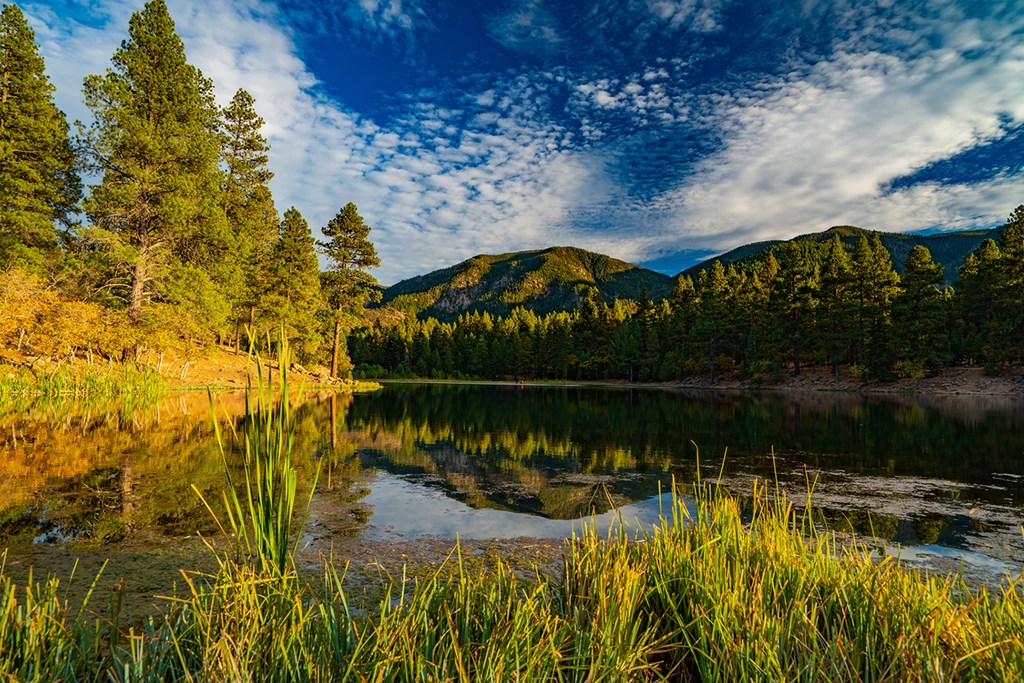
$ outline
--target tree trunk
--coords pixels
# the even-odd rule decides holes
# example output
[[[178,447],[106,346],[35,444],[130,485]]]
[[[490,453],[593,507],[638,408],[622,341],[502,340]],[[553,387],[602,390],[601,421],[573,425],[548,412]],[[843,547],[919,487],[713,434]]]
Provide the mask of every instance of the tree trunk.
[[[339,353],[341,330],[341,322],[336,320],[334,328],[333,345],[331,367],[331,378],[338,378]]]
[[[140,250],[139,257],[134,266],[129,302],[129,316],[133,323],[138,323],[141,316],[141,308],[144,295],[144,289],[146,278],[145,250]]]

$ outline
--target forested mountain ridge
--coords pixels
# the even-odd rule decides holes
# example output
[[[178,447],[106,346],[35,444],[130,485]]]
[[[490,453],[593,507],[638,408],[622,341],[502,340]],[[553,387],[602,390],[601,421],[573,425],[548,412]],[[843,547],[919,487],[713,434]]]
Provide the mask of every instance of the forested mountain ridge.
[[[971,253],[987,239],[997,239],[1000,229],[954,231],[927,235],[873,231],[853,226],[834,226],[824,231],[797,236],[789,240],[772,240],[746,244],[690,267],[679,274],[693,277],[716,261],[720,261],[723,265],[735,264],[739,266],[764,259],[770,253],[778,254],[789,242],[812,242],[824,246],[837,234],[846,246],[852,247],[860,235],[869,236],[875,232],[879,235],[882,244],[889,253],[895,270],[899,274],[903,275],[908,254],[914,246],[924,246],[929,250],[934,261],[943,267],[944,284],[955,284],[958,271]]]
[[[453,320],[463,313],[476,311],[507,316],[515,307],[522,306],[541,314],[576,308],[587,289],[595,289],[608,301],[619,299],[639,299],[646,288],[650,300],[666,299],[674,287],[673,278],[614,258],[573,247],[553,247],[548,249],[491,255],[479,255],[456,265],[402,281],[385,290],[381,303],[414,316]]]
[[[900,274],[880,233],[844,227],[826,232],[828,240],[791,240],[754,257],[724,264],[718,259],[692,277],[684,273],[676,278],[673,292],[667,299],[606,300],[596,288],[585,288],[575,310],[541,314],[523,305],[505,317],[465,312],[452,322],[411,317],[389,328],[379,324],[355,333],[348,348],[359,373],[368,376],[459,376],[507,378],[670,380],[704,373],[713,384],[722,376],[758,381],[801,373],[803,366],[828,367],[835,379],[921,379],[954,365],[981,365],[992,375],[1024,360],[1024,204],[1015,209],[993,239],[980,241],[956,272],[956,289],[943,283],[949,276],[927,247],[917,243],[909,248]],[[977,239],[987,233],[978,231],[956,239]]]

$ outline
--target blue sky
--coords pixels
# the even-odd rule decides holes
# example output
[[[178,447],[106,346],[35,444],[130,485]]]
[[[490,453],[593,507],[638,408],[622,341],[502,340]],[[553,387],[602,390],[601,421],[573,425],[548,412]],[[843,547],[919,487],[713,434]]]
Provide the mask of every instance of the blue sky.
[[[224,104],[239,86],[253,93],[271,143],[272,188],[280,210],[296,205],[314,226],[324,225],[345,202],[354,201],[369,224],[384,265],[375,273],[386,284],[482,254],[571,244],[676,273],[695,259],[753,241],[786,238],[840,224],[903,232],[996,225],[1024,198],[1024,3],[979,0],[498,0],[355,0],[340,2],[293,0],[167,0],[190,60],[211,77]],[[37,34],[61,106],[72,119],[88,120],[80,95],[83,76],[104,71],[142,0],[49,0],[21,3]]]

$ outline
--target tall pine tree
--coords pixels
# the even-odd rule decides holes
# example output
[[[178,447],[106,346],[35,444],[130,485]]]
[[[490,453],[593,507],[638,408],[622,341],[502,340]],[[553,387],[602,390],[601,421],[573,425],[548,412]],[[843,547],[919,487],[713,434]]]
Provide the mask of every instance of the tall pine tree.
[[[878,233],[871,233],[870,239],[862,232],[855,243],[852,262],[852,295],[854,331],[854,347],[853,362],[864,363],[877,376],[885,376],[891,363],[891,350],[889,342],[890,306],[892,299],[898,292],[898,276],[892,266],[891,256],[882,243]]]
[[[35,43],[35,36],[20,9],[14,4],[5,4],[0,15],[0,266],[18,265],[39,271],[55,255],[59,245],[56,223],[69,225],[81,194],[81,184],[77,174],[76,158],[69,140],[67,120],[53,102],[54,88],[45,74],[44,62]]]
[[[366,302],[380,299],[380,292],[375,278],[365,270],[381,265],[374,246],[369,239],[370,228],[359,214],[355,203],[348,202],[322,230],[327,240],[317,243],[328,260],[329,270],[322,275],[322,285],[333,323],[331,377],[337,377],[342,347],[342,333],[359,321]]]
[[[1024,358],[1024,205],[1020,205],[1012,212],[1007,223],[1003,226],[998,242],[1001,254],[998,278],[999,295],[998,300],[999,313],[1003,319],[1008,337],[1006,346],[1011,358]]]
[[[818,301],[819,273],[813,258],[812,245],[790,241],[780,255],[779,274],[775,280],[771,301],[771,308],[774,313],[774,330],[782,347],[787,348],[791,354],[793,365],[793,374],[797,376],[801,373],[803,357],[815,325],[815,318]]]
[[[269,256],[263,300],[268,312],[269,321],[279,326],[302,358],[311,358],[316,351],[320,342],[314,318],[321,304],[319,268],[314,242],[308,223],[293,206],[287,210],[280,226],[278,238],[272,247]],[[267,330],[273,335],[276,330]]]
[[[950,359],[947,305],[947,296],[938,286],[944,281],[944,272],[941,265],[933,261],[930,251],[922,245],[915,245],[909,252],[900,282],[902,292],[893,300],[892,313],[897,353],[904,359],[921,363],[934,373]]]
[[[1001,263],[1002,255],[998,246],[993,240],[987,239],[966,260],[959,270],[958,292],[965,347],[964,351],[969,361],[982,360],[988,370],[994,371],[1001,360],[1006,343],[1006,326],[1001,313],[1003,297],[1002,275],[1005,271]]]
[[[172,275],[182,263],[200,266],[214,274],[219,285],[231,274],[220,271],[230,244],[220,198],[219,146],[216,131],[218,113],[212,98],[212,84],[186,60],[183,43],[176,33],[164,0],[152,0],[130,18],[129,35],[112,57],[112,66],[106,74],[87,76],[84,86],[85,101],[95,119],[85,139],[91,159],[104,175],[86,203],[86,211],[97,227],[90,234],[95,241],[106,245],[124,278],[129,314],[134,321],[140,320],[143,304],[153,293],[159,283]]]
[[[247,91],[240,88],[222,114],[222,160],[226,170],[223,182],[222,202],[228,225],[233,235],[234,249],[232,256],[238,278],[232,289],[233,317],[236,329],[245,323],[254,331],[271,247],[276,239],[280,222],[269,186],[273,174],[268,167],[269,144],[260,131],[265,121],[255,112],[255,101]]]
[[[853,281],[852,264],[848,251],[837,234],[828,245],[821,268],[818,318],[818,338],[825,351],[836,380],[838,381],[840,365],[847,355],[852,341],[851,324],[853,317]]]

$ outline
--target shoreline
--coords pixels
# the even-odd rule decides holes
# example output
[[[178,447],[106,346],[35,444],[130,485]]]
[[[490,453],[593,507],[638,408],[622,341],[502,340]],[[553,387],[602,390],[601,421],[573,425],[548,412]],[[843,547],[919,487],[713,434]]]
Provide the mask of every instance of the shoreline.
[[[733,377],[720,378],[716,383],[705,377],[690,377],[670,382],[636,382],[588,380],[473,380],[409,378],[372,379],[362,380],[383,385],[407,384],[569,388],[639,389],[657,390],[695,390],[712,392],[833,393],[845,394],[944,396],[1007,396],[1024,398],[1024,375],[1016,368],[1009,369],[1003,374],[995,376],[985,375],[983,367],[960,367],[950,368],[935,377],[886,381],[856,379],[844,373],[837,382],[829,369],[811,367],[803,371],[800,376],[789,375],[776,382],[743,380]]]

